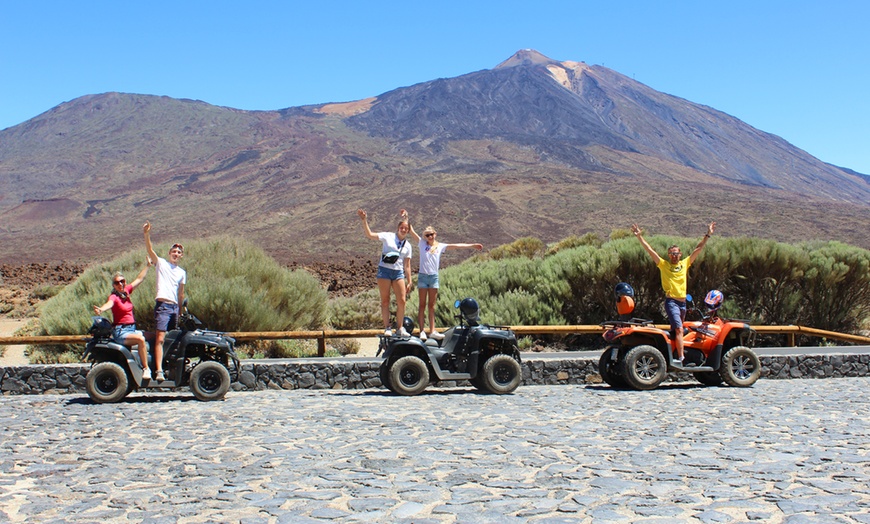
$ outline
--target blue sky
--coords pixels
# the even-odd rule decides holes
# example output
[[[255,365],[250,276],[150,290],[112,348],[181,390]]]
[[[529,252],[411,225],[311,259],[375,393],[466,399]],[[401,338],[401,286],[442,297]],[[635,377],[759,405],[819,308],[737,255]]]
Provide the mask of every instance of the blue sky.
[[[209,1],[0,1],[0,129],[17,125],[63,102],[83,95],[115,91],[195,99],[218,105],[251,110],[268,110],[308,104],[356,100],[424,81],[492,68],[520,49],[532,48],[556,60],[573,60],[606,66],[657,89],[731,114],[764,131],[776,134],[824,161],[870,174],[870,41],[866,38],[870,1],[757,0],[752,2],[546,1],[347,2],[327,0],[317,2],[249,0],[245,2]]]

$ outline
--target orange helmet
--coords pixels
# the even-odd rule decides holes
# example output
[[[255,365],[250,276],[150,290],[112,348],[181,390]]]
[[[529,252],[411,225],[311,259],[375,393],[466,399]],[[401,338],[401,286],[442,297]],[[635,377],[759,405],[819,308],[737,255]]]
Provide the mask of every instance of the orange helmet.
[[[617,298],[617,310],[620,315],[628,315],[632,313],[634,309],[635,305],[634,299],[630,296],[624,295]]]

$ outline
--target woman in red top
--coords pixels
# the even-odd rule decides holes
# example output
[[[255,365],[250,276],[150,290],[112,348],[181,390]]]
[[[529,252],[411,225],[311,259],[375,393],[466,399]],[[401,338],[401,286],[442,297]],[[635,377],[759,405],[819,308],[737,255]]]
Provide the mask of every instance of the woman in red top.
[[[144,279],[151,264],[149,259],[146,266],[140,272],[135,280],[127,284],[123,274],[118,272],[113,275],[113,290],[106,303],[101,306],[94,306],[94,311],[98,316],[111,308],[113,319],[113,338],[115,342],[131,348],[137,345],[139,354],[143,367],[143,376],[147,379],[151,379],[151,373],[148,367],[147,345],[142,331],[136,330],[135,320],[133,310],[133,304],[130,296]]]

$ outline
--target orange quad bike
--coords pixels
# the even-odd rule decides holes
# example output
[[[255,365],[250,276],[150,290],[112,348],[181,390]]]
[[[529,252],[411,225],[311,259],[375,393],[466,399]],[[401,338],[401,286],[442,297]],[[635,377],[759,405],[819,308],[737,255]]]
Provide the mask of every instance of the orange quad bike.
[[[671,331],[656,328],[651,321],[632,317],[634,309],[634,292],[628,283],[619,283],[615,289],[619,319],[601,324],[606,329],[603,336],[608,345],[599,359],[599,372],[604,382],[615,388],[629,388],[648,391],[660,385],[671,371],[692,373],[703,385],[716,386],[724,382],[731,386],[750,387],[757,381],[761,373],[760,359],[752,349],[756,334],[746,321],[724,319],[717,313],[724,297],[719,290],[710,291],[704,301],[706,311],[694,306],[691,295],[687,297],[688,309],[702,320],[684,322],[684,359],[682,365],[674,361],[673,335]]]

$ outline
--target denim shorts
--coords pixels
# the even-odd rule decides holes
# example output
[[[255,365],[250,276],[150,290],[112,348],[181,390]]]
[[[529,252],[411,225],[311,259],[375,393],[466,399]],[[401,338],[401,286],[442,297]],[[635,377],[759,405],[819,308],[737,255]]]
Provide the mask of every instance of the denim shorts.
[[[113,338],[114,342],[118,343],[123,345],[127,335],[137,332],[135,324],[126,324],[124,325],[118,325],[113,328]]]
[[[418,278],[417,289],[439,289],[439,274],[427,274],[419,273]]]
[[[686,302],[671,298],[666,298],[665,303],[665,308],[670,324],[672,330],[682,330],[684,320],[686,313]]]
[[[402,269],[398,270],[387,268],[382,266],[378,266],[377,277],[379,279],[386,279],[391,281],[402,280],[405,278],[404,272]]]
[[[156,331],[168,331],[175,328],[178,320],[178,308],[177,304],[157,301],[155,305],[155,313]]]

